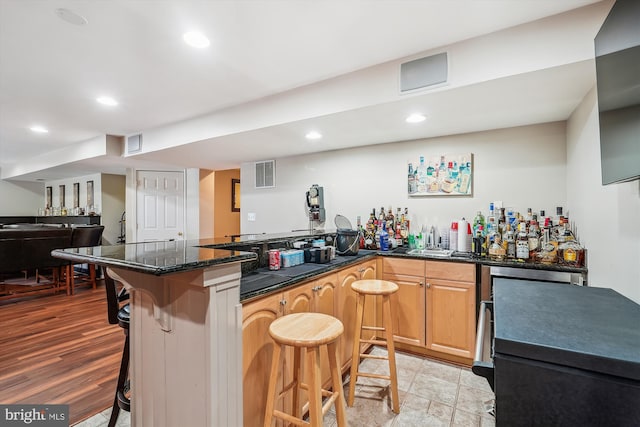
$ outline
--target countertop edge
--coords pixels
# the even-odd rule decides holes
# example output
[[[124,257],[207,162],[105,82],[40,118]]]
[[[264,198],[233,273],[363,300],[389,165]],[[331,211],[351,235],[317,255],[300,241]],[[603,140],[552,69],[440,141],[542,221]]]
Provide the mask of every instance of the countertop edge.
[[[56,249],[51,252],[52,256],[62,259],[78,263],[89,263],[107,267],[121,268],[133,271],[156,275],[162,275],[188,271],[222,264],[252,260],[256,258],[255,254],[250,252],[228,251],[235,254],[224,258],[218,258],[194,262],[171,266],[155,267],[129,261],[124,261],[97,256],[76,254],[68,252],[63,249]]]

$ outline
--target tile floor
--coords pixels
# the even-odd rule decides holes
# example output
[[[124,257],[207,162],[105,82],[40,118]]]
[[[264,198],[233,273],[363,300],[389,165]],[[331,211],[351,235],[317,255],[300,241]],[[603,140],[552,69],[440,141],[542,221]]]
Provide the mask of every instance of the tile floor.
[[[357,380],[354,408],[347,408],[348,424],[352,427],[372,427],[376,426],[399,427],[473,426],[478,427],[495,426],[494,418],[486,412],[485,402],[492,400],[494,396],[486,380],[475,375],[468,369],[426,359],[404,353],[396,352],[400,405],[400,414],[394,414],[391,409],[388,381],[362,377]],[[386,360],[366,359],[361,364],[361,371],[388,374],[388,369]],[[77,425],[79,427],[106,427],[111,409],[107,410]],[[337,426],[333,407],[324,419],[324,426],[329,427]],[[117,427],[128,427],[130,423],[129,413],[122,411],[117,423]],[[387,351],[382,348],[375,348],[371,354],[384,355]],[[345,385],[345,395],[348,394],[348,381]]]

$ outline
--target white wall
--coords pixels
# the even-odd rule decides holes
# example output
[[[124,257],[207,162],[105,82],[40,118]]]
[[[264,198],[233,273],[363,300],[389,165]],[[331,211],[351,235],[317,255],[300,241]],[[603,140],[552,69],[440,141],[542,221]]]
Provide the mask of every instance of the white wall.
[[[40,182],[14,181],[0,180],[0,200],[3,200],[0,204],[0,216],[34,216],[38,214],[38,209],[44,207],[44,184]]]
[[[544,208],[549,214],[555,213],[555,206],[564,206],[566,199],[566,172],[565,122],[545,124],[394,143],[285,158],[276,159],[276,188],[257,190],[254,186],[254,163],[244,163],[241,169],[241,179],[243,183],[241,233],[282,232],[309,227],[305,211],[305,193],[312,184],[323,185],[327,215],[326,229],[335,228],[333,221],[336,214],[346,215],[355,227],[358,214],[365,220],[372,208],[408,207],[414,224],[445,225],[461,217],[472,219],[478,209],[487,212],[489,202],[499,200],[521,212],[530,207],[537,211]],[[416,162],[421,154],[429,157],[447,153],[460,153],[471,152],[474,156],[473,197],[454,197],[446,196],[409,198],[407,194],[407,161]],[[247,213],[256,213],[256,222],[247,221]]]
[[[571,219],[577,223],[580,241],[588,248],[589,281],[591,286],[610,287],[640,304],[640,181],[602,186],[600,157],[597,94],[594,86],[567,122],[567,203],[571,211]]]
[[[125,210],[125,175],[101,174],[101,186],[102,190],[101,195],[102,204],[101,211],[101,222],[105,227],[102,238],[102,244],[105,245],[117,244],[120,233],[120,222],[122,215]]]

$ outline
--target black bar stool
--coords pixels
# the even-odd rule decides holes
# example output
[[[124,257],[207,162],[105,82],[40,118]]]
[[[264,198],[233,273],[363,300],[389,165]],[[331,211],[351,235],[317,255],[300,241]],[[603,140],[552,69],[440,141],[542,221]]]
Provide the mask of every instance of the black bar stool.
[[[125,340],[120,367],[114,401],[108,427],[114,427],[121,409],[130,412],[130,403],[129,392],[130,386],[128,378],[129,358],[129,339],[130,307],[128,302],[121,307],[121,303],[129,299],[129,295],[123,287],[120,292],[117,291],[116,282],[110,277],[105,269],[104,274],[108,308],[108,319],[110,324],[117,324],[124,330]]]

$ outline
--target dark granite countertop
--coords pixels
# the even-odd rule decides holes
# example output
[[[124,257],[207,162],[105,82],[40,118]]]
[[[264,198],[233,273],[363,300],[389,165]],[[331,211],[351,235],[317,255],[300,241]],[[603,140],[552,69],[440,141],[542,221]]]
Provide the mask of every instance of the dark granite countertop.
[[[611,289],[519,280],[495,279],[494,287],[495,353],[530,359],[633,379],[640,380],[640,306]]]
[[[256,258],[255,253],[213,248],[204,248],[197,245],[199,241],[162,241],[84,248],[59,249],[52,251],[52,256],[78,263],[91,263],[109,267],[117,267],[149,274],[160,275],[192,270],[226,263],[252,260]]]
[[[243,275],[241,281],[240,296],[240,300],[244,302],[251,299],[284,289],[297,284],[305,280],[343,268],[366,260],[375,258],[378,252],[374,251],[360,250],[357,255],[349,256],[339,256],[327,263],[322,264],[308,263],[273,271],[266,268],[260,268]]]
[[[378,251],[377,255],[404,258],[408,258],[437,261],[471,263],[482,265],[493,266],[509,267],[527,269],[544,270],[585,274],[589,270],[585,267],[575,267],[558,264],[546,264],[513,260],[494,261],[488,258],[478,258],[469,253],[465,253],[455,252],[450,256],[445,257],[441,256],[417,255],[405,253],[409,250],[407,247],[402,247],[389,251]]]

